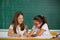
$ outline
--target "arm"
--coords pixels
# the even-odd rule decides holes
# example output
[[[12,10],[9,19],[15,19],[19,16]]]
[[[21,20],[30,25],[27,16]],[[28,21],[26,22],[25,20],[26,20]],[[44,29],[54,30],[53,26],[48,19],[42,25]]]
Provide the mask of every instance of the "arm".
[[[45,30],[43,29],[42,29],[36,34],[31,35],[33,36],[41,36]]]
[[[34,30],[31,30],[30,34],[29,32],[29,36],[32,36],[34,32]]]
[[[28,32],[24,32],[23,36],[24,34],[24,36],[28,36]]]
[[[8,32],[8,36],[13,36],[20,37],[20,34],[11,33],[13,32],[13,29],[9,29]]]
[[[41,36],[44,32],[45,31],[48,29],[48,25],[45,23],[37,34],[34,34],[34,36]]]
[[[26,30],[23,35],[26,36],[28,36],[28,29],[26,24],[25,27]]]
[[[34,30],[30,30],[32,31],[30,33],[26,32],[24,32],[24,36],[32,36],[34,32]]]

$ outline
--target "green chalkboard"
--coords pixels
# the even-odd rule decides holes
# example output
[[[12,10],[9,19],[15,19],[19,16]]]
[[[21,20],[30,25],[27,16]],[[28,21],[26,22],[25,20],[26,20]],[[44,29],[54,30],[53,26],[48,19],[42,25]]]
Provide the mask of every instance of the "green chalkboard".
[[[13,18],[15,12],[18,11],[22,11],[24,14],[24,20],[25,24],[27,24],[29,29],[31,29],[33,25],[33,17],[37,15],[41,15],[45,16],[49,25],[49,28],[52,29],[60,29],[60,0],[0,0],[0,29],[8,29],[10,25]]]

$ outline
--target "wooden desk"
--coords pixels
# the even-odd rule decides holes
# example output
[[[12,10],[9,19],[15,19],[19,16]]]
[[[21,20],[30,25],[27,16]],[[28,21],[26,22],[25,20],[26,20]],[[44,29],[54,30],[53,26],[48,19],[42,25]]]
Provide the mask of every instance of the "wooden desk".
[[[0,38],[0,40],[60,40],[60,38],[56,38],[46,39],[34,38]]]

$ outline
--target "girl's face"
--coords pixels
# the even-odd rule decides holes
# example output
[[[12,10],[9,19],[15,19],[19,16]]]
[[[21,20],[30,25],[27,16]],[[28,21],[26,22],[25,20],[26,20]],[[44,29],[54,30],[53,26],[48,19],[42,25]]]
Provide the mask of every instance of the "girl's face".
[[[35,27],[39,28],[42,24],[43,23],[36,20],[33,21],[33,22],[35,26]]]
[[[18,23],[21,24],[23,23],[23,15],[19,15],[18,18]]]

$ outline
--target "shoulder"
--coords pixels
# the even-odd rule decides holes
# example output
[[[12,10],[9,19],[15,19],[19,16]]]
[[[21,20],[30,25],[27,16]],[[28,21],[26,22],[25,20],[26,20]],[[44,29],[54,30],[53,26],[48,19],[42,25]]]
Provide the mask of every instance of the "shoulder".
[[[27,30],[28,26],[26,25],[24,25]]]
[[[27,25],[23,25],[26,27],[27,27]]]
[[[48,26],[46,22],[42,27],[42,29],[48,29]]]
[[[9,29],[13,29],[13,25],[14,26],[12,23],[9,28]]]
[[[48,26],[46,22],[43,26]]]
[[[32,29],[35,30],[37,28],[33,25]]]
[[[24,24],[26,32],[28,32],[28,27],[29,26],[25,25]]]

